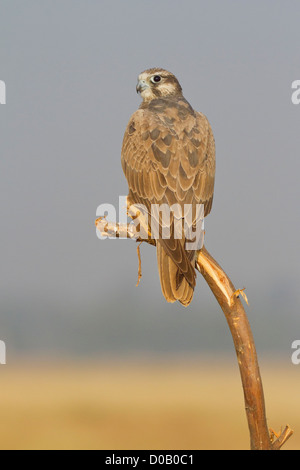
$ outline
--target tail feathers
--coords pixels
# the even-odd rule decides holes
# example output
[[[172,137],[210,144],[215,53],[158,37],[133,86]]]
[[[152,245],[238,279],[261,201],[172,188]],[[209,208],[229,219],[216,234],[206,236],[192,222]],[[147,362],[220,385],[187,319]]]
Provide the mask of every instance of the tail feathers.
[[[167,255],[164,249],[159,242],[157,244],[157,257],[161,286],[163,294],[167,301],[171,303],[178,301],[183,305],[188,306],[191,302],[193,298],[194,291],[194,287],[189,284],[189,283],[179,270],[177,266],[171,258],[171,257]]]

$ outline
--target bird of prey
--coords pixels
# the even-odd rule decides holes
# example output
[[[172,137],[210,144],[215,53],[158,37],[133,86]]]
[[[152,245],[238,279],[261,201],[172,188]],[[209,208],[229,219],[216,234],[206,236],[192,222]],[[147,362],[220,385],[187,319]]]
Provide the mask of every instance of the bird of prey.
[[[180,83],[172,73],[160,68],[151,68],[140,74],[138,78],[137,91],[143,99],[141,106],[131,117],[125,132],[122,148],[122,166],[129,186],[128,205],[143,204],[149,213],[153,204],[179,204],[181,208],[188,203],[193,209],[199,204],[203,204],[205,217],[211,212],[213,198],[215,174],[215,142],[211,127],[207,119],[202,113],[196,112],[184,97]],[[183,235],[181,239],[176,238],[171,230],[169,239],[157,238],[156,245],[158,267],[162,292],[168,302],[179,302],[186,307],[191,303],[196,282],[195,264],[196,260],[196,251],[186,249],[187,240]]]

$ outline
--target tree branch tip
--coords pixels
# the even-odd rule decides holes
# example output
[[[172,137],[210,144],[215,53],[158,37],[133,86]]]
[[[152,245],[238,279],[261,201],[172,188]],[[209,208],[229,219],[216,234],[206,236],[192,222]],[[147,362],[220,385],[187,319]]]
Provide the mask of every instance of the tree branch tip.
[[[280,435],[276,433],[271,429],[270,430],[270,437],[272,448],[272,450],[280,450],[281,448],[294,433],[294,432],[289,425],[286,425],[286,426]]]
[[[101,222],[104,220],[106,221],[106,215],[99,217],[95,220],[95,224],[96,226]]]
[[[231,306],[234,302],[235,298],[240,298],[238,297],[242,296],[248,306],[249,306],[249,302],[247,296],[245,292],[246,288],[242,288],[244,289],[239,289],[234,292],[231,298]]]
[[[98,231],[99,230],[101,232],[106,232],[109,224],[110,223],[106,220],[106,216],[101,216],[95,220],[95,225]]]
[[[287,425],[283,431],[277,435],[272,429],[268,430],[265,412],[265,407],[263,391],[253,336],[249,325],[244,307],[241,302],[236,302],[236,298],[242,297],[249,306],[248,299],[243,289],[236,290],[227,275],[204,247],[197,254],[195,266],[207,282],[224,313],[229,326],[237,353],[246,403],[255,403],[252,407],[246,406],[247,417],[251,440],[251,449],[256,450],[279,450],[293,434],[293,430]],[[142,276],[140,249],[141,241],[156,246],[156,242],[149,233],[148,239],[141,239],[130,224],[118,224],[107,221],[105,215],[96,219],[95,224],[98,230],[104,237],[133,239],[139,243],[137,250],[139,265],[137,286]]]

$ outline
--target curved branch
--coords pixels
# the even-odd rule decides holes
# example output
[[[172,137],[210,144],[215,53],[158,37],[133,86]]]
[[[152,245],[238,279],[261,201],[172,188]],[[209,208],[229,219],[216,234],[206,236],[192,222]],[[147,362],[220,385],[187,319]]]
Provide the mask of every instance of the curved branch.
[[[237,356],[243,387],[246,413],[249,427],[252,450],[278,450],[292,434],[291,428],[287,427],[279,438],[275,441],[271,442],[266,419],[264,395],[254,340],[246,313],[239,297],[240,291],[236,291],[232,283],[226,274],[204,247],[198,254],[197,267],[210,287],[220,306],[226,318],[233,340]]]
[[[288,425],[279,437],[274,441],[275,432],[270,434],[267,425],[264,396],[254,340],[248,319],[242,303],[239,297],[242,291],[237,291],[227,275],[205,248],[198,252],[196,264],[197,268],[208,284],[219,304],[226,318],[233,340],[237,356],[243,387],[246,413],[250,435],[251,447],[252,450],[279,450],[283,445],[291,436],[294,433]],[[101,235],[108,237],[125,237],[134,239],[140,242],[144,241],[155,246],[155,241],[150,239],[142,240],[136,237],[131,225],[123,225],[111,223],[104,218],[99,218],[96,222],[96,226]]]

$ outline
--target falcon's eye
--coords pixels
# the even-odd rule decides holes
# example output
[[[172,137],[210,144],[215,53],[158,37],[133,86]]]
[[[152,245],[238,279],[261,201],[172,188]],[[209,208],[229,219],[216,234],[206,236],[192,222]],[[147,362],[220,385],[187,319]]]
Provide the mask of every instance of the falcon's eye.
[[[151,77],[151,81],[154,83],[159,83],[161,80],[161,76],[157,75],[153,75],[155,76]]]

